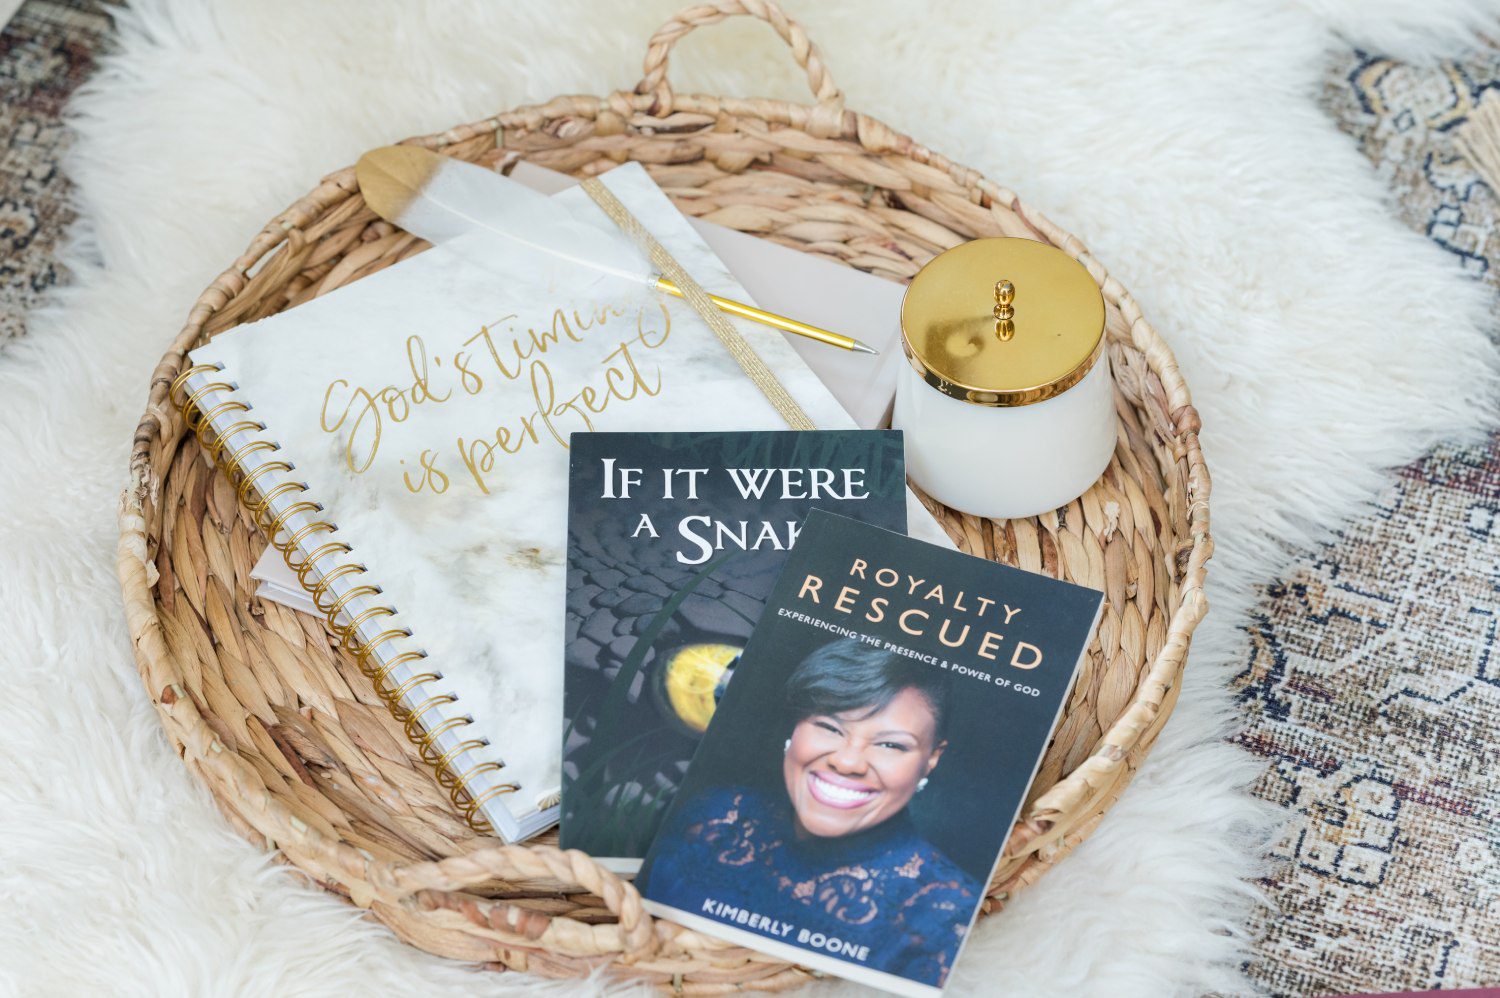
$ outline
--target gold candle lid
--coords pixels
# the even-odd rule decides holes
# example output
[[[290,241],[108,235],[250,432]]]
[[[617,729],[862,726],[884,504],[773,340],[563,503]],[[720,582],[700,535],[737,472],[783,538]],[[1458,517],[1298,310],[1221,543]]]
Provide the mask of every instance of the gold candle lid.
[[[961,401],[990,406],[1021,406],[1057,396],[1082,380],[1102,353],[1105,308],[1100,289],[1084,267],[1061,250],[1035,240],[1020,238],[982,238],[951,248],[927,263],[910,282],[900,310],[904,350],[908,361],[929,385]]]

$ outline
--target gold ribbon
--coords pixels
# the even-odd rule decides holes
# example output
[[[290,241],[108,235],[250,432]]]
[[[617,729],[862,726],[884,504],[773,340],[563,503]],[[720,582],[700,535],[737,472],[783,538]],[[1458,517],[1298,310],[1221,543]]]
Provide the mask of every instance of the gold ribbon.
[[[614,223],[639,246],[646,251],[654,267],[681,290],[684,298],[703,319],[750,380],[758,387],[792,430],[814,430],[815,425],[766,364],[724,314],[716,308],[702,288],[616,196],[598,178],[587,178],[581,186]]]

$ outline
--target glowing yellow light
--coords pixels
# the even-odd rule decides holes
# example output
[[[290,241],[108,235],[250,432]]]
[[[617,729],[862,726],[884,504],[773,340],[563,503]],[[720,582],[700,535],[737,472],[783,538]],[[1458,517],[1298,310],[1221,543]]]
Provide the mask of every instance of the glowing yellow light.
[[[667,661],[662,682],[669,706],[678,719],[690,729],[700,733],[706,730],[715,710],[715,692],[728,667],[743,650],[738,647],[724,644],[702,643],[683,646],[674,652]]]

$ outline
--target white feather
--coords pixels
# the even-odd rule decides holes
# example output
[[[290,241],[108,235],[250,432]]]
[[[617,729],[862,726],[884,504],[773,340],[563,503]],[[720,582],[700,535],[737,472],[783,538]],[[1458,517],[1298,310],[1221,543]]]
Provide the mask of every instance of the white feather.
[[[574,264],[642,283],[654,283],[653,273],[644,255],[612,223],[597,224],[558,200],[547,197],[503,175],[474,164],[410,146],[379,149],[361,159],[360,170],[375,169],[410,192],[399,212],[388,220],[436,245],[479,230]],[[406,182],[399,171],[385,170],[383,156],[392,154],[421,163],[425,174],[417,186]]]

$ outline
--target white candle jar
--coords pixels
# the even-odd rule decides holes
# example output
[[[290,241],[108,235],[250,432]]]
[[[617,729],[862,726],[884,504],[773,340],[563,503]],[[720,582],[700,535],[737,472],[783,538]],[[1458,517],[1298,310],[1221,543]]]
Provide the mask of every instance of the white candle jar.
[[[902,343],[907,362],[898,374],[893,426],[904,431],[908,474],[928,495],[954,509],[991,519],[1038,515],[1076,499],[1103,474],[1114,451],[1117,430],[1112,381],[1103,345],[1105,309],[1100,289],[1082,265],[1051,245],[1024,238],[985,238],[962,244],[935,257],[911,280],[901,309]]]

